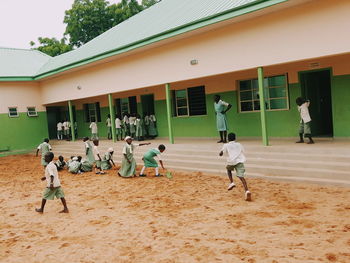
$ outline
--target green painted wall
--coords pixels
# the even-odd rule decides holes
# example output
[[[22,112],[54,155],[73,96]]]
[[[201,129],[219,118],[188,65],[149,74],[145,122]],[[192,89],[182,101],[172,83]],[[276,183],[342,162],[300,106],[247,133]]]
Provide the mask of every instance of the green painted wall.
[[[20,113],[18,117],[11,118],[6,114],[0,114],[0,121],[1,125],[0,132],[0,150],[9,147],[10,152],[17,151],[35,149],[43,140],[43,139],[48,137],[48,132],[47,119],[46,112],[38,112],[38,117],[28,117],[26,113]]]
[[[350,75],[345,75],[341,76],[334,76],[332,79],[332,105],[333,121],[334,137],[349,137],[350,135],[350,79]]]
[[[183,117],[173,117],[174,135],[176,137],[214,137],[219,135],[216,129],[216,122],[213,101],[214,94],[206,95],[207,111],[207,115],[203,116]],[[297,84],[289,85],[290,110],[276,111],[267,111],[267,123],[269,136],[278,137],[289,137],[298,135],[299,115],[295,102],[296,97],[300,96],[300,86]],[[229,129],[229,131],[235,132],[239,136],[243,137],[250,136],[261,136],[260,112],[246,113],[239,113],[237,92],[233,91],[231,92],[220,93],[222,99],[232,105],[231,109],[227,114]],[[156,101],[155,105],[159,134],[162,137],[166,137],[167,133],[166,114],[159,114],[166,111],[165,99],[164,101]]]

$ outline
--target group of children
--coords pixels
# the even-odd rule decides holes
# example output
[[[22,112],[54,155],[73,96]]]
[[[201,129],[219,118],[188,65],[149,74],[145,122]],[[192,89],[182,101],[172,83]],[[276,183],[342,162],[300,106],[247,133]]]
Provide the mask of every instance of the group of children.
[[[63,121],[59,121],[57,124],[57,139],[60,140],[64,140],[62,139],[69,140],[70,140],[71,136],[71,122],[67,120]],[[77,124],[78,123],[74,122],[74,132],[77,137]]]
[[[156,123],[156,118],[154,114],[148,115],[147,113],[142,119],[141,115],[133,113],[132,114],[126,113],[121,114],[116,116],[114,123],[116,131],[116,138],[118,141],[123,139],[128,136],[132,137],[139,141],[141,141],[146,138],[150,139],[154,139],[158,134]],[[91,140],[98,139],[98,127],[96,122],[91,122],[89,127],[91,130]],[[107,138],[112,140],[112,121],[109,113],[106,120],[107,132]]]

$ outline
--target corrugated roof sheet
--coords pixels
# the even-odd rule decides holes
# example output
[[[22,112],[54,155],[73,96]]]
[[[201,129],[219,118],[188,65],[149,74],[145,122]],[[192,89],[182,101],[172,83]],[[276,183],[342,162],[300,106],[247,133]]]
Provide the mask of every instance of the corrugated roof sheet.
[[[17,49],[11,48],[0,48],[0,76],[12,77],[17,76],[33,76],[37,74],[38,70],[52,58],[45,54],[36,50]]]
[[[2,53],[0,53],[0,76],[23,76],[22,72],[25,73],[30,73],[34,76],[40,75],[67,66],[123,47],[166,32],[209,17],[255,2],[261,2],[261,0],[162,0],[161,2],[145,10],[114,27],[99,36],[77,49],[50,59],[45,60],[43,56],[30,57],[30,59],[24,58],[26,52],[22,51],[17,54],[13,53],[14,58],[11,62],[11,68],[6,68],[3,64]],[[9,53],[5,52],[6,60],[9,61]],[[31,50],[28,54],[34,54]]]

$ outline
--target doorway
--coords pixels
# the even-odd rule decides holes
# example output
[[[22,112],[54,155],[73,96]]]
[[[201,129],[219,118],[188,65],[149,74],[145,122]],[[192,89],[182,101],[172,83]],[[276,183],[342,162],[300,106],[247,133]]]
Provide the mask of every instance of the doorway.
[[[62,107],[57,106],[53,107],[46,107],[47,117],[48,129],[49,135],[49,139],[57,139],[57,124],[59,121],[63,122],[66,120],[70,120],[69,115],[69,111],[68,107]],[[72,106],[73,114],[74,124],[76,136],[77,138],[77,130],[76,115],[75,106]]]
[[[148,115],[155,114],[154,107],[154,96],[153,94],[149,94],[147,95],[141,95],[142,112],[144,116],[145,115],[148,114]]]
[[[300,79],[302,96],[310,101],[309,111],[312,121],[312,132],[313,136],[326,137],[333,137],[333,129],[332,110],[331,87],[331,71],[327,69],[326,70],[322,70],[306,72],[300,72]]]

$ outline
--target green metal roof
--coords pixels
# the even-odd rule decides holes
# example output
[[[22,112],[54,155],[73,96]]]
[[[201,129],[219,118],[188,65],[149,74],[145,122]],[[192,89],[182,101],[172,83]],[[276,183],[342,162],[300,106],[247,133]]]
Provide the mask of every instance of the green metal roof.
[[[289,0],[162,0],[161,2],[145,10],[112,28],[79,48],[64,54],[49,59],[44,62],[41,60],[34,65],[29,60],[25,68],[32,68],[31,75],[18,74],[18,71],[2,71],[3,66],[0,66],[0,80],[5,80],[1,76],[32,76],[33,80],[41,79],[48,76],[101,59],[118,54],[186,32],[215,23],[277,4]],[[2,58],[0,54],[0,64],[2,64]],[[21,55],[19,52],[18,56],[18,60]]]
[[[40,68],[49,61],[52,57],[49,56],[39,51],[35,50],[18,49],[10,48],[4,48],[0,47],[0,76],[13,77],[21,76],[26,77],[35,76]]]

